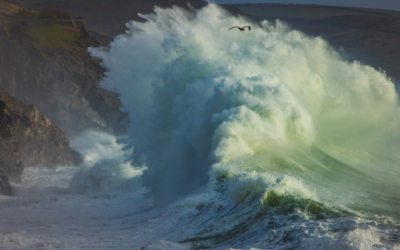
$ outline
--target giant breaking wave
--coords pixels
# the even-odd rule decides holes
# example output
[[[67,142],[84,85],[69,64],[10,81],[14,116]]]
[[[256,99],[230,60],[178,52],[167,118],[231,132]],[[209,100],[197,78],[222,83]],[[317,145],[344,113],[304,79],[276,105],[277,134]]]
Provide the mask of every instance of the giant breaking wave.
[[[211,216],[216,222],[204,221],[199,224],[204,230],[188,241],[196,242],[213,239],[215,243],[237,237],[254,229],[247,237],[255,237],[256,228],[261,228],[259,218],[271,212],[287,214],[300,213],[308,218],[317,219],[356,216],[395,221],[399,220],[400,160],[400,132],[398,99],[393,83],[385,74],[359,62],[347,62],[321,38],[311,38],[298,31],[291,30],[282,22],[253,24],[250,33],[227,29],[232,26],[249,24],[248,20],[230,15],[215,5],[210,4],[201,10],[186,11],[179,8],[166,9],[156,8],[154,14],[142,15],[148,22],[129,22],[127,34],[118,35],[108,48],[93,48],[89,50],[93,57],[99,59],[107,70],[102,86],[119,94],[124,110],[130,115],[129,142],[134,149],[131,159],[135,166],[148,166],[143,175],[143,182],[158,203],[162,205],[189,194],[202,195],[200,207],[217,206]]]

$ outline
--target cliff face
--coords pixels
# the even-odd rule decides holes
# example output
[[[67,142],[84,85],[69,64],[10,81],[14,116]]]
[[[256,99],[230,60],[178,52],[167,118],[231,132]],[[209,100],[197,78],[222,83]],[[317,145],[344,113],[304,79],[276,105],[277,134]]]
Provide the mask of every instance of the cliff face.
[[[11,195],[11,188],[8,180],[11,180],[15,182],[19,182],[24,166],[22,162],[18,157],[19,145],[20,145],[18,139],[13,136],[14,132],[14,126],[6,104],[4,101],[0,101],[0,194]]]
[[[24,165],[23,161],[29,166],[53,167],[61,165],[67,166],[71,166],[79,164],[81,160],[80,154],[69,148],[69,137],[53,124],[49,120],[39,113],[36,107],[24,105],[22,102],[6,93],[3,89],[0,88],[0,194],[5,195],[12,195],[12,190],[9,181],[16,182],[21,182],[20,178],[24,169]]]
[[[9,119],[13,122],[8,124],[12,127],[13,141],[11,142],[15,153],[19,151],[19,158],[23,161],[26,166],[43,167],[69,166],[75,166],[79,164],[81,160],[80,154],[69,147],[69,137],[62,131],[45,117],[41,115],[36,107],[24,105],[21,101],[9,95],[2,89],[0,89],[0,101],[7,106]],[[18,170],[13,176],[22,174]],[[1,128],[7,128],[2,124]],[[5,118],[4,120],[8,122]]]
[[[87,53],[87,47],[102,45],[94,38],[89,37],[73,27],[62,26],[58,24],[47,24],[35,21],[38,13],[5,1],[0,1],[0,23],[0,85],[10,94],[28,104],[35,105],[39,111],[70,136],[88,128],[104,130],[118,134],[124,132],[124,127],[119,123],[127,116],[119,110],[120,104],[116,94],[110,92],[100,88],[99,83],[102,79],[103,69]]]

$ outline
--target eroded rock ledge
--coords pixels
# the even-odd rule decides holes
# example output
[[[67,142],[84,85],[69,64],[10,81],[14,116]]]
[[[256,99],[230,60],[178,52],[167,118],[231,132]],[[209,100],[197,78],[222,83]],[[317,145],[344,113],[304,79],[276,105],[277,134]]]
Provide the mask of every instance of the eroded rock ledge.
[[[5,101],[0,101],[0,194],[11,195],[11,187],[9,183],[9,180],[16,182],[20,182],[20,177],[24,168],[24,166],[18,155],[19,147],[19,141],[13,136],[15,127],[14,126]]]
[[[80,30],[72,27],[61,25],[55,20],[41,19],[39,12],[22,7],[17,4],[0,0],[0,87],[26,104],[32,104],[53,123],[70,136],[78,135],[83,131],[89,129],[104,131],[114,134],[124,134],[127,127],[120,122],[129,118],[120,109],[121,105],[116,94],[101,88],[99,83],[102,79],[104,70],[97,61],[93,60],[87,51],[87,47],[95,47],[103,45],[97,39],[89,36]]]
[[[16,98],[11,96],[5,90],[0,88],[0,101],[4,103],[7,113],[12,121],[13,130],[11,143],[14,151],[18,152],[19,158],[27,167],[45,167],[50,168],[58,166],[75,166],[79,164],[81,160],[81,155],[69,147],[69,137],[55,125],[42,115],[41,115],[36,107],[31,105],[26,105]],[[10,176],[14,176],[18,179],[22,172],[23,167],[19,173],[16,169]],[[3,118],[7,121],[8,118]]]

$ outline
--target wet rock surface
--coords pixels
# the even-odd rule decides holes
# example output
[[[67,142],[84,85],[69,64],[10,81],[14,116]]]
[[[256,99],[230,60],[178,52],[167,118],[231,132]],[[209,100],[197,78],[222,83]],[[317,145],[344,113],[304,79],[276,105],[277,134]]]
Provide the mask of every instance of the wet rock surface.
[[[12,122],[12,139],[8,144],[15,154],[17,153],[26,166],[33,167],[47,167],[49,168],[59,166],[75,166],[79,164],[81,160],[80,154],[69,147],[69,137],[61,130],[40,113],[36,107],[31,105],[26,105],[16,98],[10,95],[4,90],[0,88],[0,102],[4,104],[7,108],[8,116]],[[4,134],[8,135],[5,130]],[[12,174],[16,176],[18,174]]]
[[[9,180],[16,182],[20,182],[20,177],[24,168],[24,166],[18,155],[19,146],[17,146],[19,142],[14,136],[13,138],[14,130],[14,126],[6,104],[4,101],[0,101],[0,194],[5,195],[11,195],[11,187],[9,183]]]
[[[75,135],[86,129],[95,129],[116,134],[125,133],[125,128],[121,123],[127,116],[120,109],[120,103],[116,94],[101,88],[99,83],[102,79],[104,70],[98,63],[90,57],[87,51],[87,47],[103,45],[96,38],[90,37],[79,30],[72,27],[64,26],[44,20],[37,20],[38,12],[6,2],[0,2],[0,32],[0,87],[4,88],[9,94],[16,97],[26,104],[36,106],[40,113],[44,115],[52,122],[69,135]]]
[[[16,183],[21,182],[21,176],[24,169],[25,165],[35,167],[55,167],[60,165],[67,166],[75,166],[81,163],[81,155],[69,147],[69,137],[62,131],[45,117],[39,113],[36,107],[30,105],[26,105],[16,98],[9,95],[5,90],[0,88],[0,195],[12,195],[12,189],[9,181]]]
[[[8,180],[8,177],[4,175],[0,175],[0,194],[10,196],[12,195],[12,189],[10,184]]]

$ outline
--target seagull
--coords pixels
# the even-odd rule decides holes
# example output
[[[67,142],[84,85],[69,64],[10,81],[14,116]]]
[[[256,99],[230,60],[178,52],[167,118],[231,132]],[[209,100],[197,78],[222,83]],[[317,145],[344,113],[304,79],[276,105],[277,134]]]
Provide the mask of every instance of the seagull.
[[[249,31],[251,30],[251,26],[247,26],[241,27],[235,26],[228,29],[229,30],[230,30],[234,28],[238,28],[240,31],[244,31],[246,27],[247,27]]]

